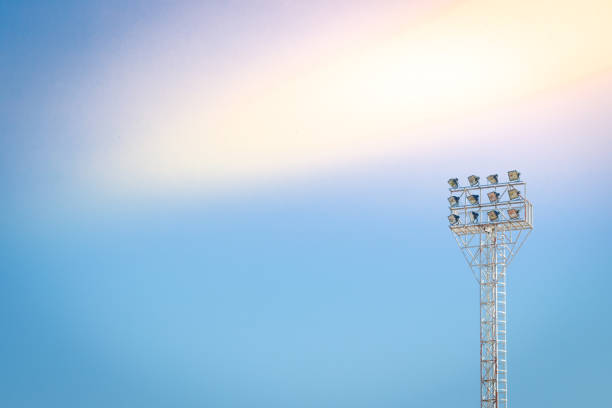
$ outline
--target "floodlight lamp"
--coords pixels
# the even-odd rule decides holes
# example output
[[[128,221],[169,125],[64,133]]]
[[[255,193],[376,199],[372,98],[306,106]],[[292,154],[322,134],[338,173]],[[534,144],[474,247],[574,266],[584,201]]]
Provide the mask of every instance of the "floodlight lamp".
[[[450,206],[453,207],[457,205],[458,205],[459,201],[459,197],[455,196],[450,196],[448,199]]]
[[[470,211],[469,213],[470,221],[473,223],[477,223],[478,221],[479,213],[474,211]]]
[[[459,216],[455,214],[452,214],[448,216],[448,219],[451,225],[453,225],[457,224],[459,220]]]
[[[453,188],[455,189],[459,187],[458,183],[458,179],[456,178],[452,178],[448,180],[448,184]]]
[[[492,210],[487,213],[487,214],[491,222],[497,221],[499,218],[499,211],[493,210]]]
[[[519,210],[517,209],[512,208],[507,210],[508,214],[508,215],[510,219],[515,219],[519,218]]]
[[[497,202],[499,198],[499,193],[492,191],[487,194],[489,199],[491,203]]]
[[[468,177],[468,179],[470,186],[475,186],[479,184],[479,179],[481,178],[475,175],[472,175]]]
[[[508,175],[509,181],[518,181],[520,177],[520,173],[516,170],[511,170],[513,171],[508,171]]]
[[[469,195],[467,198],[470,204],[475,205],[479,203],[479,195]]]
[[[493,174],[488,176],[487,175],[487,180],[488,180],[490,184],[498,184],[498,174]]]
[[[520,197],[520,193],[519,190],[512,188],[508,190],[508,195],[511,200],[514,200]]]

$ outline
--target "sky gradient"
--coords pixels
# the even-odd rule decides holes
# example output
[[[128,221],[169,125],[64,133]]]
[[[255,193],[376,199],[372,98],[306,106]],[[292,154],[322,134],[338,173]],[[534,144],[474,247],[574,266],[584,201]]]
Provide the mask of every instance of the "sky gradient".
[[[214,2],[116,1],[7,2],[0,5],[0,180],[2,213],[0,291],[0,405],[10,407],[441,407],[473,407],[478,405],[478,289],[447,227],[447,178],[521,170],[535,212],[535,230],[509,269],[509,403],[518,406],[604,406],[612,361],[610,318],[610,217],[606,214],[612,145],[612,4],[607,1],[305,1]]]

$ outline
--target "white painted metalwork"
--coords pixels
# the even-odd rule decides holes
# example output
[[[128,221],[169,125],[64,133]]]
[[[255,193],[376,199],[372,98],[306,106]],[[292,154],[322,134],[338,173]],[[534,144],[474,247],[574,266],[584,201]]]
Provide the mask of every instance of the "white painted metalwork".
[[[458,221],[449,226],[480,288],[480,348],[481,408],[508,408],[507,330],[507,305],[506,272],[507,268],[533,228],[533,206],[526,198],[526,184],[519,180],[511,182],[450,188],[451,196],[458,196],[458,203],[449,208],[451,213],[459,217]],[[487,197],[491,191],[499,195],[496,201],[491,203],[483,203],[482,198]],[[490,221],[487,213],[492,210],[500,212],[496,221]],[[477,194],[480,198],[479,204],[471,204],[466,197]],[[508,192],[517,189],[519,197],[512,199]],[[476,218],[469,215],[472,211],[480,215]],[[513,192],[512,197],[518,196]]]

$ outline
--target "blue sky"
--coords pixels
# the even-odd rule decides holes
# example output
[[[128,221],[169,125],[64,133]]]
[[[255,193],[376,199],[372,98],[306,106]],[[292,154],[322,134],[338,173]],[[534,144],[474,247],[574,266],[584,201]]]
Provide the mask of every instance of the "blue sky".
[[[334,109],[334,102],[352,99],[338,75],[364,49],[364,71],[344,73],[359,79],[383,68],[372,61],[395,61],[386,54],[401,48],[420,49],[410,39],[388,46],[418,25],[423,38],[433,35],[438,19],[449,19],[458,34],[465,30],[462,18],[486,7],[477,1],[404,5],[394,2],[300,6],[296,2],[195,3],[13,3],[0,6],[0,71],[4,89],[0,94],[0,185],[3,189],[0,288],[0,405],[10,407],[404,407],[477,406],[479,394],[478,289],[447,227],[447,178],[519,169],[528,183],[528,196],[535,206],[535,229],[509,269],[509,375],[511,404],[518,406],[592,406],[605,404],[612,354],[606,350],[612,341],[609,255],[612,243],[608,218],[612,89],[608,49],[548,83],[541,72],[557,72],[554,66],[526,64],[516,95],[505,88],[460,87],[447,96],[420,70],[427,85],[417,91],[427,98],[431,89],[450,110],[408,104],[392,116],[371,105],[375,120],[362,119],[370,89],[350,108]],[[440,53],[437,40],[449,40],[446,31],[424,45]],[[327,104],[324,112],[307,89],[313,86]],[[321,136],[312,132],[329,127],[349,134]],[[309,112],[308,122],[283,105],[292,105]],[[416,111],[427,121],[404,121],[404,114]],[[455,97],[465,90],[465,111]],[[429,61],[437,70],[445,54]],[[311,60],[307,73],[294,67]],[[247,135],[233,122],[248,124]],[[452,54],[461,67],[468,60]],[[466,87],[475,78],[464,73]],[[329,84],[343,84],[327,94]]]

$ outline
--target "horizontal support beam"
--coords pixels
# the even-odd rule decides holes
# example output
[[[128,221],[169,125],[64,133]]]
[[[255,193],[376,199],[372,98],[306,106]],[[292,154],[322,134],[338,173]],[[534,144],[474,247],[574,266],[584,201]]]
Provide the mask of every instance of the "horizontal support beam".
[[[462,235],[482,233],[486,232],[485,228],[494,226],[497,232],[509,230],[523,230],[532,229],[533,227],[530,223],[524,220],[520,220],[518,221],[506,221],[498,223],[479,224],[467,225],[451,225],[450,228],[452,232],[458,235]]]
[[[492,203],[483,203],[472,205],[466,205],[450,206],[448,207],[451,212],[456,211],[461,212],[461,210],[466,211],[476,211],[482,209],[491,209],[500,208],[505,209],[518,208],[522,208],[527,200],[523,198],[524,199],[508,200],[500,201]]]
[[[449,188],[449,192],[455,192],[475,190],[487,189],[499,187],[510,186],[515,186],[526,185],[526,182],[522,181],[517,181],[513,182],[506,182],[494,184],[487,184],[472,186],[468,186],[453,188]]]

